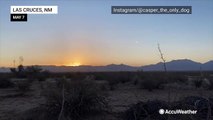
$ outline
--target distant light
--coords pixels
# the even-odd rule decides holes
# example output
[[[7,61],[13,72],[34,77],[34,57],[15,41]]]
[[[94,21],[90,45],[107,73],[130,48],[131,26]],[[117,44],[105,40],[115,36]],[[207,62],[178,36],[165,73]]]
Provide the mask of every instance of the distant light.
[[[80,66],[82,64],[78,62],[76,62],[74,63],[69,64],[66,66]]]

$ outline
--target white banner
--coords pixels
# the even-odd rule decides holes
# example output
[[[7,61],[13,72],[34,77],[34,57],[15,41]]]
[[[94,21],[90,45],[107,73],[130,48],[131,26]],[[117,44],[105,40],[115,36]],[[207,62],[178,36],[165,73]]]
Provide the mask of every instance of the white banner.
[[[58,14],[58,6],[11,6],[10,9],[11,14]]]

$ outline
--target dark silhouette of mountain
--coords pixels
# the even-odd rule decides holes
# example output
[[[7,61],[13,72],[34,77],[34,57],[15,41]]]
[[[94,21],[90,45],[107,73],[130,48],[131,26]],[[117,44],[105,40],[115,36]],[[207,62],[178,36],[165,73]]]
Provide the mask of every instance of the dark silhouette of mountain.
[[[202,69],[203,65],[201,63],[195,62],[191,60],[186,59],[183,59],[179,60],[173,60],[169,62],[166,63],[167,70],[170,71],[200,71],[198,70]],[[163,63],[161,62],[153,65],[142,66],[141,68],[145,71],[162,71],[164,70],[163,65]]]
[[[104,66],[92,66],[88,65],[74,66],[53,66],[55,65],[39,66],[45,70],[47,70],[53,72],[94,72],[115,71],[136,71],[140,70],[147,71],[162,71],[164,70],[162,61],[161,63],[160,61],[159,63],[138,67],[129,66],[124,64],[112,64]],[[205,63],[204,64],[187,59],[181,59],[177,60],[173,60],[169,62],[166,62],[167,70],[170,71],[197,71],[201,70],[206,71],[213,71],[213,60]],[[10,71],[9,68],[0,68],[0,72],[8,72]]]
[[[134,67],[123,64],[118,64],[120,65],[115,64],[111,64],[104,67],[104,68],[109,70],[110,71],[135,71],[139,68],[138,67]]]
[[[205,70],[209,70],[207,71],[212,70],[213,70],[213,60],[208,62],[207,62],[203,64],[203,68],[201,69]]]
[[[44,69],[55,72],[66,72],[70,71],[75,72],[89,72],[104,71],[135,71],[139,68],[138,67],[134,67],[122,64],[116,65],[118,64],[109,64],[111,65],[101,66],[91,66],[87,65],[77,66],[62,66],[64,67],[58,66],[40,66]]]

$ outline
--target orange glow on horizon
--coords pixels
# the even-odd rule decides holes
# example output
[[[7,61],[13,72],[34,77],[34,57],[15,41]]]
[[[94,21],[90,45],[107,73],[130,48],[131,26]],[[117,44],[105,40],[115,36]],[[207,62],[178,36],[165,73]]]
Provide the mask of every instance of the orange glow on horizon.
[[[75,63],[70,63],[65,66],[78,66],[83,65],[79,62],[73,62]]]

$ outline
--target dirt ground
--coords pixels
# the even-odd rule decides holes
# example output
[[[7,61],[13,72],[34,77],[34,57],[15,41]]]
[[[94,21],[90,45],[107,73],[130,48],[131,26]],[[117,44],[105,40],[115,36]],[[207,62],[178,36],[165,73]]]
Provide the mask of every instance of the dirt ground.
[[[169,92],[166,90],[155,90],[151,91],[151,92],[146,90],[140,89],[136,86],[130,83],[126,83],[122,84],[118,84],[115,90],[109,91],[109,102],[110,108],[109,112],[101,115],[95,115],[90,118],[88,118],[88,120],[92,119],[93,120],[119,120],[119,115],[127,109],[128,109],[130,105],[134,104],[140,101],[155,100],[155,99],[167,101],[168,101],[169,98],[171,101],[177,101],[187,96],[197,96],[208,97],[213,95],[213,92],[208,90],[194,89],[196,90],[181,90],[173,89]],[[0,89],[0,120],[7,120],[15,118],[18,115],[28,110],[36,107],[45,102],[45,100],[41,95],[40,83],[38,82],[34,82],[31,88],[31,91],[26,94],[23,95],[22,93],[17,91],[16,88],[4,89]]]

